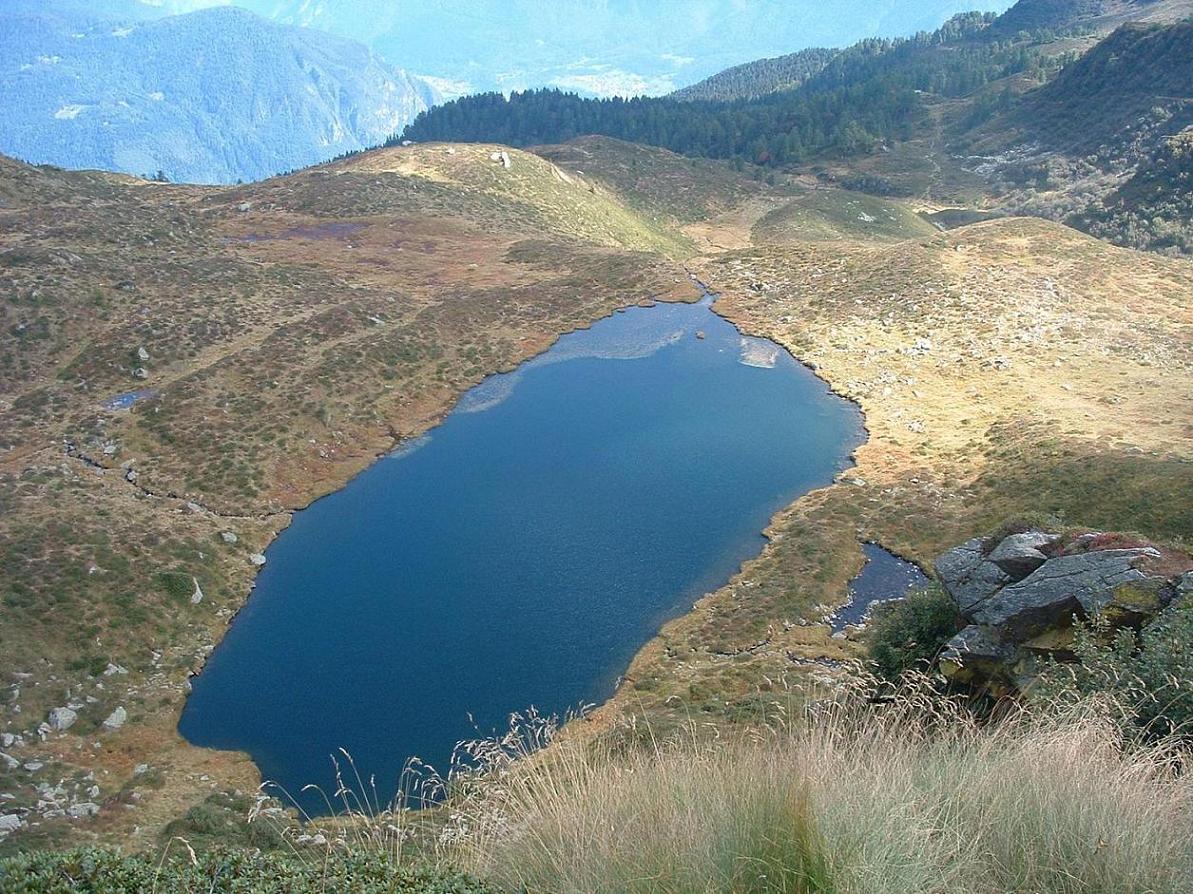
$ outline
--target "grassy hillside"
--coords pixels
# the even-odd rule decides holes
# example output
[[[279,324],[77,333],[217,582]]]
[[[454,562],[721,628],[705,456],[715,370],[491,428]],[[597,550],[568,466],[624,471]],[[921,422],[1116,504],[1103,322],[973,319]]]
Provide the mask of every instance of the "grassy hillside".
[[[664,229],[706,220],[717,214],[731,209],[764,190],[762,183],[743,176],[724,164],[710,160],[685,158],[663,149],[597,136],[589,136],[558,145],[536,147],[531,151],[575,176],[598,182],[616,193],[623,202]]]
[[[1074,153],[1089,154],[1124,140],[1140,116],[1161,114],[1171,134],[1193,123],[1193,21],[1167,26],[1128,25],[1122,27],[1043,86],[1026,97],[1016,113],[1016,120],[1035,138],[1043,141],[1051,147]]]
[[[782,206],[764,217],[755,225],[754,238],[760,244],[779,244],[791,242],[853,240],[860,241],[895,241],[930,236],[938,230],[905,203],[840,189],[817,189]]]
[[[237,189],[184,187],[0,162],[0,317],[0,650],[0,677],[10,689],[0,732],[19,737],[0,766],[0,790],[15,797],[2,808],[38,822],[0,846],[51,844],[63,837],[153,841],[164,824],[219,787],[253,789],[256,773],[242,756],[189,749],[174,732],[190,673],[200,667],[251,589],[257,555],[299,507],[337,487],[401,439],[423,433],[471,385],[544,349],[559,335],[637,301],[697,297],[676,258],[691,252],[681,234],[647,220],[602,186],[566,173],[538,156],[492,147],[437,146],[387,150]],[[54,808],[34,787],[62,780],[64,802],[100,804],[96,819],[43,816]],[[78,718],[70,729],[43,741],[36,731],[52,707],[74,705]],[[116,732],[101,725],[119,707],[127,720]]]

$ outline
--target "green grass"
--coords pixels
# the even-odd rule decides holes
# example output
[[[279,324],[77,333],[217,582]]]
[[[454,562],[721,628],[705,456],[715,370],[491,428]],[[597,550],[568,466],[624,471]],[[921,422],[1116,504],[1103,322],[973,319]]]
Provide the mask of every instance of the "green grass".
[[[764,243],[799,241],[867,240],[894,241],[931,236],[938,230],[903,203],[865,194],[836,189],[817,189],[765,216],[755,227],[755,240]]]
[[[401,866],[379,851],[316,850],[306,858],[293,855],[265,854],[249,850],[216,851],[199,855],[190,850],[186,843],[177,839],[165,855],[127,855],[111,850],[88,848],[59,853],[34,853],[0,861],[0,894],[122,894],[158,892],[173,894],[231,894],[236,891],[257,894],[443,894],[487,894],[489,887],[462,875]]]

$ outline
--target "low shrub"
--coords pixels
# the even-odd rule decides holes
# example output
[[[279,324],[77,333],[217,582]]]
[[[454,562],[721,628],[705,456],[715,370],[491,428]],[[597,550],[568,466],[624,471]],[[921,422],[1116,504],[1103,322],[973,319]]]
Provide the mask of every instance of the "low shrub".
[[[461,875],[401,866],[383,852],[364,850],[318,850],[314,856],[305,859],[294,855],[264,854],[251,850],[231,850],[194,854],[176,840],[166,857],[148,854],[129,855],[108,849],[88,848],[57,853],[41,852],[26,854],[0,861],[0,894],[129,894],[133,892],[162,892],[166,894],[229,894],[246,891],[255,894],[415,894],[490,894],[490,887]]]
[[[951,599],[939,586],[933,586],[911,593],[905,599],[884,604],[875,609],[868,627],[867,648],[874,672],[883,679],[896,682],[906,671],[913,669],[923,670],[932,665],[946,642],[962,628],[962,621]]]
[[[1176,737],[1193,738],[1193,606],[1186,599],[1165,609],[1140,631],[1127,627],[1113,631],[1105,617],[1075,623],[1073,648],[1077,663],[1055,663],[1043,671],[1032,692],[1051,701],[1074,702],[1098,696],[1112,706],[1125,731],[1148,740]]]

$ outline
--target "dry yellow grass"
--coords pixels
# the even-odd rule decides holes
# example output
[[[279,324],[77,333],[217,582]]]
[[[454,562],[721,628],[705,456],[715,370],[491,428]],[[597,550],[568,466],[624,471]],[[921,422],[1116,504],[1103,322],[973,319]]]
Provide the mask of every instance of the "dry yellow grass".
[[[451,807],[452,817],[441,841],[441,857],[513,890],[552,892],[816,892],[830,894],[1003,894],[1010,891],[1049,894],[1176,894],[1193,886],[1193,786],[1164,746],[1129,752],[1091,704],[1060,714],[1018,714],[983,728],[964,712],[917,689],[879,708],[851,693],[755,734],[713,738],[694,730],[644,748],[565,740],[546,759],[501,766]]]

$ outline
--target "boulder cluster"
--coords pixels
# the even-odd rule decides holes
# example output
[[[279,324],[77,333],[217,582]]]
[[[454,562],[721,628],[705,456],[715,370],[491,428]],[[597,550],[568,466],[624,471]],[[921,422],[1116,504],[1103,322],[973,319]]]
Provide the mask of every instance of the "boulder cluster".
[[[1102,618],[1113,628],[1142,626],[1174,602],[1193,595],[1193,557],[1124,535],[1089,532],[1062,534],[1040,529],[1030,529],[986,539],[975,538],[939,556],[935,563],[936,576],[953,601],[965,626],[947,645],[939,663],[944,674],[956,682],[977,685],[999,694],[1024,689],[1043,659],[1071,660],[1074,619]]]

